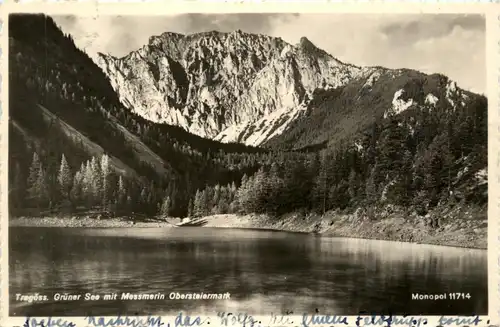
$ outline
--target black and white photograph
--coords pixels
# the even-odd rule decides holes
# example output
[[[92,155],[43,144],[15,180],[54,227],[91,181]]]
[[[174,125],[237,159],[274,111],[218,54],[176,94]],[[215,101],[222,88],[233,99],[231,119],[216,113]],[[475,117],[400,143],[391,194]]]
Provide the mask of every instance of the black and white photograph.
[[[79,316],[208,314],[244,312],[252,315],[357,314],[400,315],[488,315],[488,112],[486,54],[486,18],[483,14],[443,13],[190,13],[162,15],[84,15],[75,11],[67,14],[10,13],[4,33],[8,33],[8,186],[8,260],[9,316]]]

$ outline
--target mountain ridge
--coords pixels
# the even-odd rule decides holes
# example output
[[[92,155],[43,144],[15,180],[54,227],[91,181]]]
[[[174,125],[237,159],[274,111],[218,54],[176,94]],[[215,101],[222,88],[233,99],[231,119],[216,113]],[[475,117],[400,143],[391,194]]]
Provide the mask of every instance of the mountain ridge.
[[[279,38],[236,31],[225,33],[211,31],[186,35],[168,32],[150,38],[149,43],[121,58],[100,54],[96,62],[108,76],[114,88],[127,107],[148,119],[180,126],[192,133],[224,142],[238,141],[250,145],[258,145],[275,135],[270,130],[284,130],[291,119],[281,119],[287,115],[298,117],[313,91],[319,87],[335,87],[347,83],[352,76],[369,72],[372,68],[362,68],[342,62],[318,47],[303,36],[297,45],[292,45]],[[280,118],[272,119],[264,126],[265,117],[281,110]]]
[[[265,147],[276,147],[289,149],[313,146],[326,142],[333,146],[339,141],[355,135],[372,124],[394,116],[404,115],[406,111],[438,110],[444,113],[451,110],[459,110],[467,107],[468,103],[479,96],[471,92],[463,90],[457,87],[456,82],[441,74],[428,75],[415,70],[405,69],[394,70],[383,68],[379,68],[363,79],[355,80],[345,86],[332,90],[317,89],[315,95],[309,104],[306,113],[290,124],[286,131],[265,143]],[[312,138],[312,134],[319,137]]]
[[[31,206],[38,211],[71,203],[71,212],[80,207],[91,209],[96,206],[118,214],[139,212],[147,215],[202,216],[217,213],[266,213],[279,220],[283,214],[299,210],[324,214],[328,211],[398,206],[420,220],[435,208],[477,206],[483,213],[487,202],[487,99],[462,90],[445,75],[428,75],[412,70],[371,69],[363,77],[351,78],[334,62],[317,60],[305,54],[290,47],[279,53],[279,58],[261,69],[259,83],[262,103],[282,94],[277,85],[291,91],[292,105],[302,104],[298,118],[296,107],[275,108],[249,108],[249,113],[260,112],[262,118],[248,127],[264,128],[267,133],[255,133],[247,129],[236,131],[234,135],[264,144],[266,148],[249,147],[239,143],[223,143],[190,133],[180,126],[154,123],[134,113],[124,106],[108,78],[89,56],[75,46],[71,36],[63,34],[50,17],[39,15],[13,15],[9,20],[9,168],[9,209],[18,210]],[[179,94],[187,98],[198,95],[195,87],[206,86],[209,97],[214,68],[202,60],[203,49],[196,49],[186,55],[201,60],[191,62],[206,80],[191,87],[180,82]],[[309,86],[320,83],[317,66],[328,67],[328,63],[336,73],[330,84],[309,93],[293,74],[302,73],[300,81],[311,79]],[[109,169],[115,157],[139,175],[138,181],[123,174],[111,174]],[[53,123],[43,115],[49,112],[66,124]],[[435,230],[440,225],[433,219],[428,227]],[[243,79],[245,67],[234,70]],[[253,95],[242,96],[243,100],[253,103]],[[270,88],[266,78],[280,82]],[[281,128],[269,142],[267,135]],[[368,213],[364,219],[379,219]],[[173,65],[166,59],[169,74]],[[285,125],[279,121],[284,118],[289,120]],[[100,151],[89,152],[89,146]],[[150,68],[145,61],[141,67]]]
[[[96,62],[106,74],[122,102],[131,110],[148,120],[179,126],[191,133],[223,142],[237,142],[255,146],[265,145],[287,131],[310,111],[309,105],[316,91],[334,89],[366,79],[364,85],[359,88],[358,95],[363,95],[381,76],[385,77],[386,83],[390,85],[389,79],[401,80],[401,76],[411,79],[413,75],[432,76],[410,69],[393,69],[377,66],[362,67],[343,62],[317,46],[304,36],[294,46],[280,38],[237,31],[229,32],[210,31],[190,34],[167,32],[149,38],[148,44],[120,58],[100,53]],[[394,99],[398,91],[403,98],[405,80],[398,87],[390,91],[390,99],[386,101],[387,110],[397,112],[404,106],[402,100]],[[453,91],[466,92],[457,87],[455,82]],[[437,90],[432,90],[430,97],[436,97]],[[382,95],[389,91],[378,88]]]
[[[27,194],[26,182],[31,160],[35,152],[43,170],[50,190],[41,194],[50,194],[52,204],[59,200],[54,180],[62,154],[73,172],[84,163],[107,155],[111,165],[125,168],[116,171],[115,180],[122,176],[132,202],[136,201],[135,210],[141,212],[156,212],[158,198],[166,194],[171,197],[173,213],[186,215],[189,199],[197,188],[213,183],[229,183],[240,178],[246,169],[250,174],[252,162],[243,158],[248,154],[263,153],[267,151],[238,144],[224,144],[190,134],[179,127],[150,122],[124,108],[101,69],[84,52],[77,48],[70,35],[64,35],[51,18],[43,15],[12,15],[9,20],[9,120],[9,165],[15,168],[8,177],[17,193],[11,201],[13,211],[22,206]],[[231,160],[223,161],[220,157],[226,152],[231,154]],[[245,165],[242,172],[234,170]],[[44,118],[47,114],[51,117],[50,121]],[[30,205],[34,205],[36,201],[29,200]],[[120,160],[123,164],[113,165]],[[59,123],[53,124],[52,119]]]

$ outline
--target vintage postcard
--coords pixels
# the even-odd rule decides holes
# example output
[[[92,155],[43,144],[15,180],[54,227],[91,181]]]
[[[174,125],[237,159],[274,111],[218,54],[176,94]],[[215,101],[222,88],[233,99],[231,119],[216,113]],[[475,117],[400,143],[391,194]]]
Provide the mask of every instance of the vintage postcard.
[[[497,174],[500,8],[492,5],[368,5],[256,4],[74,3],[63,4],[23,3],[5,5],[3,13],[2,51],[2,326],[50,327],[111,326],[157,327],[178,326],[487,326],[499,324]]]

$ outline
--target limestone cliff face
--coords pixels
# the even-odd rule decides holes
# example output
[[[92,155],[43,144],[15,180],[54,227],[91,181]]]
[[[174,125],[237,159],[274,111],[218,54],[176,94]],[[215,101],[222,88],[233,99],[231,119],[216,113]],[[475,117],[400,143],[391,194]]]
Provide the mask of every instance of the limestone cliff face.
[[[151,37],[148,44],[120,59],[100,53],[97,62],[110,79],[112,85],[123,103],[132,110],[147,119],[179,126],[194,134],[226,142],[239,142],[251,145],[259,145],[284,131],[290,123],[302,114],[314,91],[318,88],[328,89],[344,85],[353,79],[369,74],[374,70],[342,63],[304,38],[297,45],[291,45],[278,38],[235,31],[231,33],[210,32],[187,35],[168,33]]]
[[[236,142],[259,146],[290,129],[293,122],[304,116],[315,91],[333,89],[345,86],[358,88],[344,100],[354,102],[367,97],[384,105],[383,117],[400,114],[410,108],[421,105],[436,105],[440,100],[449,102],[453,107],[464,106],[468,96],[453,82],[444,77],[446,87],[430,87],[430,83],[420,83],[419,79],[437,79],[408,69],[394,70],[377,67],[359,67],[341,62],[316,46],[303,36],[297,45],[289,44],[279,38],[241,32],[222,33],[214,31],[189,35],[169,33],[151,37],[148,44],[122,58],[99,54],[97,63],[109,78],[121,101],[131,110],[151,121],[179,126],[194,134],[224,142]],[[362,107],[374,114],[370,103],[359,103],[354,107]],[[426,97],[420,99],[422,91]]]

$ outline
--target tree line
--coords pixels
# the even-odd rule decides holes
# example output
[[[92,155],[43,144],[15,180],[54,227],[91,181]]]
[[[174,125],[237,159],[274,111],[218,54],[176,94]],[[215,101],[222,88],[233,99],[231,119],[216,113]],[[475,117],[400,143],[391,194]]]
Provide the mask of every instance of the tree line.
[[[430,107],[419,107],[417,111],[410,114],[392,117],[375,124],[361,137],[332,149],[306,154],[275,152],[273,163],[263,163],[255,174],[245,175],[236,183],[236,187],[215,188],[211,186],[197,192],[194,202],[194,215],[203,215],[209,213],[267,213],[275,216],[301,209],[321,213],[336,209],[372,208],[381,205],[390,204],[415,210],[418,214],[424,214],[440,204],[461,203],[487,204],[487,186],[479,180],[478,174],[487,168],[487,105],[484,98],[480,98],[464,110],[456,110],[451,107],[447,110],[437,111]],[[230,196],[220,197],[221,190]]]
[[[9,191],[11,208],[15,210],[25,207],[40,210],[64,207],[69,210],[98,208],[110,212],[139,212],[151,215],[198,216],[216,213],[267,213],[275,215],[301,209],[322,212],[330,210],[372,206],[387,203],[416,208],[421,214],[442,202],[457,201],[484,203],[488,196],[474,188],[474,174],[487,165],[487,100],[479,96],[465,108],[456,108],[442,100],[437,106],[419,105],[399,115],[377,121],[364,131],[362,136],[345,140],[321,151],[301,152],[253,148],[235,144],[223,144],[190,134],[177,127],[148,122],[123,107],[104,74],[85,53],[76,48],[71,37],[64,35],[49,17],[36,16],[29,19],[14,18],[9,20],[11,35],[9,71],[10,87],[9,107],[12,120],[9,133]],[[41,104],[105,150],[103,156],[90,156],[83,145],[62,133],[35,108]],[[150,164],[137,158],[133,148],[117,124],[128,130],[173,168],[168,174],[159,174]],[[138,178],[122,175],[112,168],[111,157],[118,158],[138,174]],[[14,124],[22,125],[20,130],[13,128]]]

